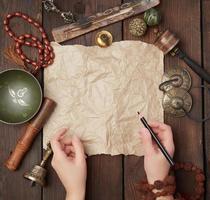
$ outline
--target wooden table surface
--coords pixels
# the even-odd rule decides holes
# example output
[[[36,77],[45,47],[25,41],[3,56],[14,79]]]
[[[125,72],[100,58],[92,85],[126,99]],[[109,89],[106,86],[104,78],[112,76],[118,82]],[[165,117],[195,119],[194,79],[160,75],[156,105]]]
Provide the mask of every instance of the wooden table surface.
[[[15,172],[8,171],[3,165],[10,152],[14,147],[21,132],[21,126],[9,126],[4,124],[0,124],[0,200],[59,200],[64,199],[65,193],[63,188],[55,173],[49,165],[48,168],[48,185],[46,188],[34,187],[30,187],[30,183],[22,177],[23,173],[40,161],[42,156],[42,133],[37,137],[30,151],[25,158],[20,168]],[[210,0],[161,0],[161,4],[159,7],[163,16],[163,20],[161,24],[161,29],[169,28],[176,33],[181,39],[181,45],[190,56],[210,72]],[[88,158],[88,175],[86,200],[140,200],[139,193],[135,190],[135,184],[144,177],[143,162],[143,157],[127,156],[120,155],[112,157],[105,155],[100,156],[92,156]],[[175,161],[190,161],[205,169],[206,177],[206,188],[205,199],[210,200],[210,173],[209,169],[210,165],[210,122],[200,123],[191,120],[187,117],[176,119],[165,115],[165,122],[172,126],[176,148]],[[0,0],[0,14],[1,18],[0,23],[0,70],[8,69],[16,66],[4,58],[3,53],[4,49],[11,44],[11,39],[4,33],[2,21],[6,14],[15,11],[20,11],[26,13],[42,23],[50,38],[52,39],[51,32],[52,28],[63,24],[61,19],[55,14],[44,11],[41,0]],[[210,98],[208,92],[198,89],[194,89],[190,91],[193,96],[194,106],[191,114],[195,117],[202,117],[207,116],[210,111]],[[123,3],[121,0],[83,0],[86,7],[86,14],[89,15]],[[126,40],[130,39],[135,40],[139,39],[131,36],[128,30],[128,25],[131,18],[104,28],[112,32],[115,41]],[[199,77],[195,74],[181,61],[176,58],[165,56],[165,70],[176,66],[180,66],[188,69],[193,79],[193,86],[198,86],[202,83]],[[179,191],[192,191],[193,182],[188,174],[177,173],[177,183]],[[94,45],[94,37],[97,31],[95,31],[67,42],[63,44],[73,44]],[[31,32],[37,35],[37,30],[20,21],[16,23],[12,23],[13,30],[22,33]],[[67,10],[72,10],[74,4],[80,0],[55,0],[56,4],[61,8]],[[151,28],[145,37],[141,38],[142,41],[152,42],[154,38],[154,34]],[[35,52],[30,49],[28,51],[31,55]]]

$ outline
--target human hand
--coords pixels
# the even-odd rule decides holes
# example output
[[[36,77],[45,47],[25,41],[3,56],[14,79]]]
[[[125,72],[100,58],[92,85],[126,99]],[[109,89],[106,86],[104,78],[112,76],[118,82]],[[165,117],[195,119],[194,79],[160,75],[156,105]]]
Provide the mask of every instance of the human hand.
[[[158,147],[156,143],[153,141],[151,136],[149,132],[146,128],[142,128],[140,131],[145,151],[144,162],[144,166],[147,177],[148,183],[153,184],[156,180],[160,180],[163,181],[168,175],[170,169],[170,165]],[[173,136],[172,132],[171,127],[163,123],[156,122],[153,122],[149,123],[150,126],[157,135],[163,145],[166,149],[170,155],[172,157],[173,157],[175,149],[173,140]]]
[[[54,153],[53,156],[52,161],[52,165],[60,179],[66,190],[67,195],[66,196],[66,200],[84,200],[85,198],[86,179],[87,175],[86,158],[83,146],[78,137],[74,136],[73,137],[65,136],[67,129],[62,129],[52,138],[51,143],[52,149]]]

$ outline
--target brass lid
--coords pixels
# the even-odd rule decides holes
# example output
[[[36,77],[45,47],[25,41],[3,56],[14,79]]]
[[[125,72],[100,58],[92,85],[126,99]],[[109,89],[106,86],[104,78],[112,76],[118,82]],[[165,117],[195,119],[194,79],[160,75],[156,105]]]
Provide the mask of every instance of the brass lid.
[[[96,44],[100,47],[104,48],[109,46],[111,45],[113,41],[113,37],[111,33],[107,31],[103,30],[103,31],[97,33],[95,39]]]

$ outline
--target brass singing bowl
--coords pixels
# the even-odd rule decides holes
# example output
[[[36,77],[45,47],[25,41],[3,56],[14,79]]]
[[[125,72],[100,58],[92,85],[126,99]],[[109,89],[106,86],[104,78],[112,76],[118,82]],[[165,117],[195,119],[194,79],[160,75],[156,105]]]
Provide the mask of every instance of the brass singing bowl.
[[[0,121],[7,124],[21,124],[26,122],[33,118],[37,112],[38,112],[42,102],[42,90],[40,85],[37,79],[33,75],[28,72],[24,70],[16,69],[11,69],[0,72]]]

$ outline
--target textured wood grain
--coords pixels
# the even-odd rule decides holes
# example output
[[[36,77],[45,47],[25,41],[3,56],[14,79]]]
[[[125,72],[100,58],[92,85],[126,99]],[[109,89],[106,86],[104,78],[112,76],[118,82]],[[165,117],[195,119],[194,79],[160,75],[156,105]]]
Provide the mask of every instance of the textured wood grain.
[[[87,159],[88,167],[88,172],[87,189],[86,200],[121,200],[123,197],[122,184],[123,186],[122,176],[123,178],[122,165],[122,156],[117,156],[113,157],[109,156],[100,155],[98,156],[92,156]],[[49,186],[43,190],[43,200],[57,200],[64,199],[65,194],[60,182],[51,168],[49,168]],[[102,0],[85,0],[80,2],[84,3],[86,7],[86,15],[94,14],[94,13],[103,11],[108,8],[121,4],[121,0],[108,0],[110,1]],[[44,12],[44,27],[50,35],[52,28],[57,26],[61,26],[63,23],[62,19],[54,14]],[[63,45],[72,44],[95,45],[95,36],[98,31],[95,31],[85,35],[63,43]],[[118,41],[122,39],[121,22],[110,26],[103,28],[112,32],[115,41]],[[65,0],[60,4],[58,3],[61,9],[69,10],[73,9],[75,3],[79,1],[76,0],[71,1]]]
[[[13,149],[20,134],[21,126],[11,126],[0,124],[0,133],[1,137],[0,144],[0,200],[36,200],[51,200],[64,199],[65,195],[64,189],[58,178],[49,164],[48,167],[48,186],[42,191],[39,187],[31,188],[28,181],[22,178],[22,174],[40,161],[41,157],[42,143],[41,135],[36,139],[30,151],[25,158],[20,169],[16,172],[9,172],[3,165],[11,149]],[[86,199],[91,200],[140,200],[139,195],[134,186],[136,182],[144,177],[143,158],[132,156],[125,157],[119,156],[114,157],[101,155],[88,158],[88,171],[87,192]],[[163,15],[162,29],[169,28],[176,33],[180,37],[182,41],[181,45],[191,57],[199,63],[201,62],[201,32],[203,30],[203,63],[205,68],[210,72],[210,59],[209,55],[210,49],[210,15],[209,11],[210,7],[210,0],[174,0],[172,1],[162,0],[160,8]],[[209,171],[210,163],[210,151],[209,147],[210,135],[210,122],[203,124],[192,121],[188,117],[177,119],[165,115],[165,121],[173,127],[176,149],[175,159],[178,161],[191,161],[203,168],[203,146],[205,151],[205,158],[207,181],[206,199],[210,199],[210,185],[209,181],[210,177]],[[2,0],[0,3],[0,13],[1,19],[8,13],[12,11],[20,11],[25,12],[41,22],[42,19],[42,11],[41,0],[36,1],[28,0],[17,1],[13,0],[8,1]],[[89,15],[120,4],[122,0],[82,0],[86,7],[86,14]],[[122,22],[103,28],[112,32],[115,41],[119,41],[123,39],[138,39],[131,36],[128,31],[128,24],[131,19]],[[2,20],[0,20],[0,33],[1,43],[0,50],[1,54],[0,59],[0,71],[16,66],[6,60],[2,55],[3,49],[9,45],[11,41],[2,28]],[[53,13],[47,13],[43,10],[43,22],[49,36],[52,28],[63,24],[63,20]],[[193,78],[193,86],[197,86],[201,83],[199,78],[181,61],[166,55],[165,62],[166,71],[175,66],[179,66],[187,68],[190,72]],[[192,115],[198,117],[202,117],[202,92],[196,88],[191,91],[193,95],[194,105]],[[67,42],[63,44],[74,44],[93,45],[96,31]],[[185,178],[185,174],[179,173],[177,183],[179,190],[184,191],[190,191],[193,186],[191,179]],[[12,23],[13,29],[18,32],[28,32],[37,33],[35,29],[28,26],[24,23]],[[60,8],[66,10],[73,9],[73,4],[80,0],[64,1],[56,1]],[[210,99],[209,94],[205,91],[204,112],[206,116],[210,111]],[[149,29],[148,34],[140,39],[148,42],[152,42],[155,36],[151,28]],[[34,51],[30,49],[28,53],[33,55]],[[200,22],[202,20],[203,25],[201,30]],[[201,13],[200,7],[203,11],[201,19]],[[202,131],[204,135],[205,141],[203,140]]]
[[[23,178],[23,172],[30,170],[33,165],[40,161],[41,157],[41,135],[39,135],[32,146],[32,148],[27,154],[19,170],[15,172],[11,172],[3,166],[4,161],[6,160],[10,152],[15,146],[17,139],[20,135],[21,129],[22,126],[12,126],[0,124],[0,137],[1,135],[0,144],[0,200],[20,200],[27,199],[34,200],[41,199],[41,191],[40,187],[31,188],[29,182]],[[4,31],[2,22],[5,15],[10,12],[19,11],[24,12],[28,14],[37,20],[41,22],[42,18],[41,9],[41,0],[33,1],[23,0],[19,1],[11,0],[9,1],[5,0],[0,1],[0,14],[1,18],[0,23],[0,44],[1,42],[0,49],[1,54],[0,59],[0,71],[10,68],[18,67],[12,63],[6,60],[3,55],[3,50],[11,44],[11,40],[8,36]],[[13,20],[11,24],[12,29],[19,34],[24,33],[31,33],[36,34],[39,32],[30,26],[20,21]],[[32,56],[34,51],[31,49],[29,49],[27,54]],[[32,7],[33,5],[33,9],[27,9]]]
[[[210,7],[210,1],[207,0],[203,0],[202,3],[202,23],[203,43],[203,62],[204,68],[210,72],[210,55],[209,57],[210,49],[210,11],[209,13]],[[206,179],[207,179],[206,184],[206,194],[205,199],[210,199],[210,121],[207,121],[204,125],[204,142],[205,146],[204,151],[205,149],[205,161]],[[204,116],[206,117],[210,115],[210,92],[206,90],[205,89],[204,96]]]
[[[201,43],[200,20],[200,2],[195,0],[185,0],[181,1],[177,0],[170,1],[162,0],[159,7],[163,16],[163,20],[161,24],[161,30],[168,28],[179,36],[182,42],[181,47],[195,60],[199,63],[201,62]],[[165,115],[165,122],[172,126],[176,148],[175,161],[183,161],[187,162],[190,161],[196,164],[200,167],[203,167],[203,157],[202,124],[191,120],[187,117],[177,119],[169,116]],[[125,199],[129,200],[132,199],[139,199],[138,193],[135,192],[134,185],[136,181],[142,179],[143,169],[143,158],[129,157],[125,157]],[[199,77],[192,72],[184,63],[176,58],[170,57],[168,54],[165,58],[165,70],[169,70],[171,68],[176,66],[185,67],[190,71],[193,79],[193,86],[197,86],[201,84]],[[194,106],[191,114],[197,117],[202,117],[202,100],[201,91],[197,89],[193,89],[191,92],[194,100]],[[190,178],[185,175],[187,174],[179,173],[177,174],[177,184],[180,191],[191,191],[194,185]],[[142,37],[141,40],[151,42],[154,40],[154,33],[149,29],[149,33],[146,37]],[[124,26],[124,39],[133,39],[128,32],[127,28],[129,20],[126,20]]]

